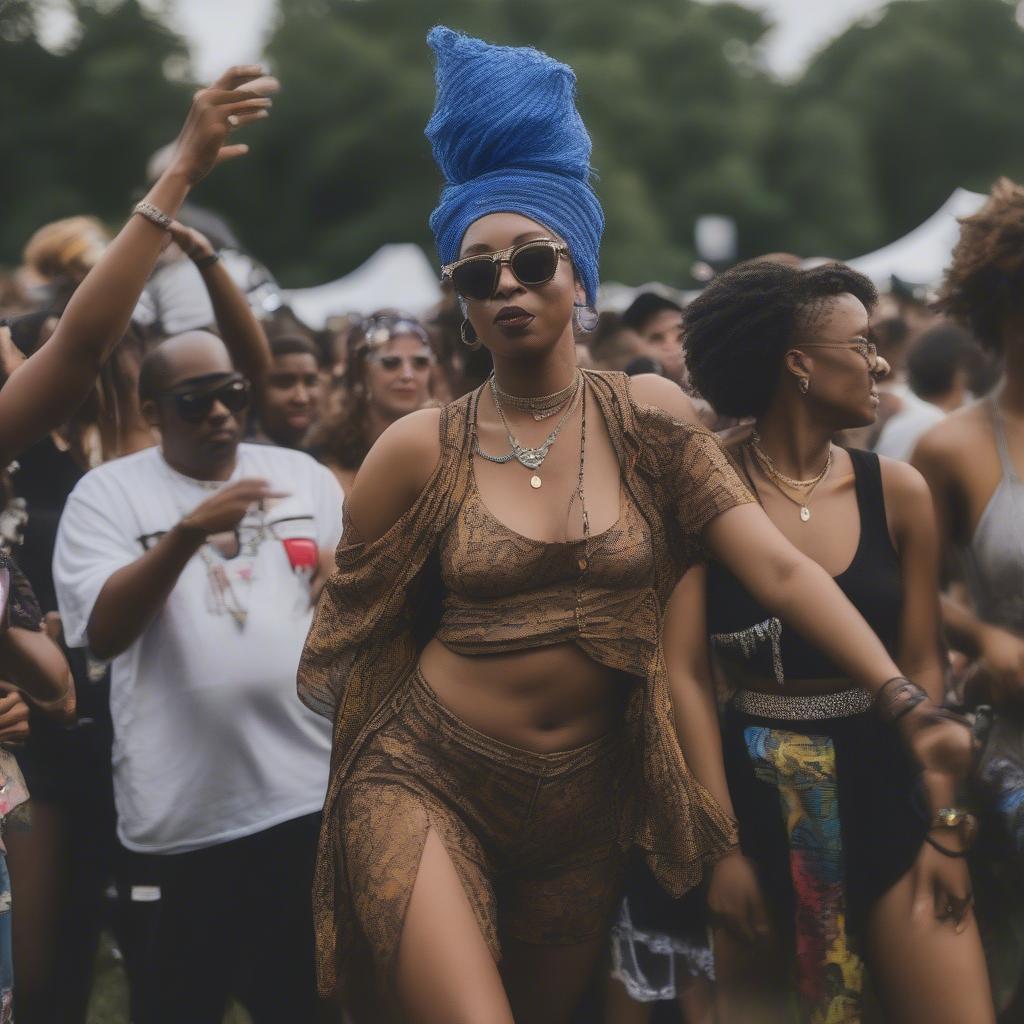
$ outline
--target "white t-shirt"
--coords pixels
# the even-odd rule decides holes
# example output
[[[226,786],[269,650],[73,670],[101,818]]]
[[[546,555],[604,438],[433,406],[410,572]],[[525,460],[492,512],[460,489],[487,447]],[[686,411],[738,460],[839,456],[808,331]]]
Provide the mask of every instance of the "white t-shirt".
[[[288,496],[247,512],[238,533],[213,538],[188,562],[167,602],[141,636],[112,662],[110,702],[114,728],[113,769],[119,838],[130,850],[160,853],[185,852],[240,838],[322,808],[331,748],[330,722],[304,708],[296,694],[296,670],[312,615],[308,594],[318,549],[334,547],[340,538],[342,493],[334,475],[305,454],[271,446],[241,444],[233,478],[262,477]],[[118,569],[135,561],[186,514],[226,484],[200,481],[179,474],[167,464],[157,447],[107,463],[85,475],[70,495],[58,528],[53,575],[68,645],[87,646],[86,626],[101,588]]]
[[[919,438],[932,427],[945,418],[943,410],[917,396],[906,385],[897,385],[891,389],[901,397],[904,406],[886,422],[874,446],[874,451],[879,455],[902,461],[909,461]]]

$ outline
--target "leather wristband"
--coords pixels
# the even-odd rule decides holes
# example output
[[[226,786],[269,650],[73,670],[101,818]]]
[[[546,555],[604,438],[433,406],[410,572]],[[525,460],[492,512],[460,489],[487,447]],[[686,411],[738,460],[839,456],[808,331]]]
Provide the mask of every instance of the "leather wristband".
[[[941,844],[929,835],[925,835],[925,841],[940,853],[945,856],[951,858],[961,859],[967,857],[967,849],[961,850],[954,850]]]

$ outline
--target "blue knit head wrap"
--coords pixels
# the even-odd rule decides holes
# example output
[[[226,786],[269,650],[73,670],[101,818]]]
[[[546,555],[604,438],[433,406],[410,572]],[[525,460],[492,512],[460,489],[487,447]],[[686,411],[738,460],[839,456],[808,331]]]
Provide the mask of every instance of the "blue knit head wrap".
[[[591,140],[574,103],[575,75],[571,68],[532,48],[499,47],[440,26],[431,29],[426,40],[436,53],[436,104],[425,132],[447,184],[429,221],[442,265],[456,261],[465,232],[473,221],[495,212],[516,212],[539,222],[566,242],[589,305],[596,305],[599,249],[604,225],[603,209],[590,185]]]

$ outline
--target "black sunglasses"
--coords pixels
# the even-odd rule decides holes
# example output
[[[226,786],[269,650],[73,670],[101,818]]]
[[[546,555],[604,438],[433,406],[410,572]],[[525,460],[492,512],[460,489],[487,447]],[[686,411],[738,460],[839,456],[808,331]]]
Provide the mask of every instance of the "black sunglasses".
[[[560,257],[569,257],[568,247],[551,239],[537,239],[499,251],[470,256],[442,267],[442,279],[450,279],[458,293],[467,299],[484,300],[493,297],[498,285],[502,264],[508,263],[513,274],[520,283],[527,286],[537,286],[551,281],[555,275]]]
[[[250,386],[247,380],[239,376],[228,380],[218,387],[165,392],[161,397],[173,400],[177,414],[184,422],[199,423],[208,416],[215,403],[220,402],[230,413],[238,413],[247,408],[250,400]]]

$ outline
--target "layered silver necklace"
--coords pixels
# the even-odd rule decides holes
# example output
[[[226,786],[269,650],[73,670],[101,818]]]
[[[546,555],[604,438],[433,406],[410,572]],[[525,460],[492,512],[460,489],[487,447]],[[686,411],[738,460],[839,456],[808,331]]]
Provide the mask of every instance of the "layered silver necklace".
[[[559,421],[540,446],[532,447],[521,445],[513,434],[504,412],[493,373],[488,381],[495,405],[507,434],[507,439],[511,450],[507,455],[495,456],[484,452],[480,447],[478,438],[474,437],[474,451],[482,458],[495,464],[506,464],[515,460],[528,469],[534,471],[530,481],[532,488],[539,489],[542,485],[542,479],[536,471],[542,466],[551,448],[575,407],[576,401],[579,394],[582,376],[577,368],[572,384],[561,392],[557,393],[565,403],[565,410]],[[549,415],[553,415],[553,411],[543,410]]]

